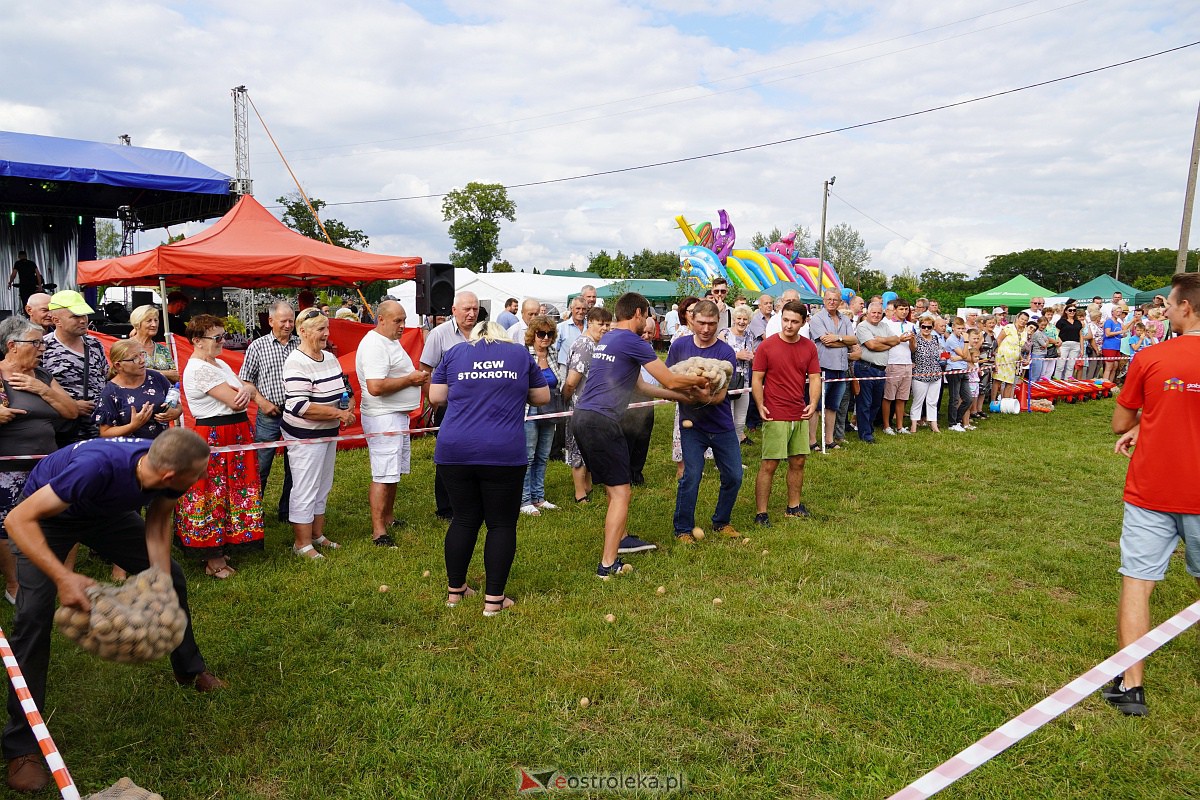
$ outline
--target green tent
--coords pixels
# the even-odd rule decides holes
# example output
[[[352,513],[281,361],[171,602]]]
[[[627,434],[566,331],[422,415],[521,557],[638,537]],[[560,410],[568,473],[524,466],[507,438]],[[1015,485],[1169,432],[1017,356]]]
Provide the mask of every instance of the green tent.
[[[1101,296],[1106,303],[1110,300],[1113,292],[1120,292],[1127,302],[1133,302],[1132,298],[1138,293],[1137,289],[1106,274],[1102,274],[1080,286],[1062,294],[1069,296],[1074,299],[1087,302],[1096,296]]]
[[[1021,274],[990,290],[965,298],[964,305],[983,308],[997,306],[1005,306],[1011,310],[1022,310],[1029,306],[1032,297],[1054,297],[1057,293],[1040,286]]]
[[[636,292],[641,294],[653,303],[664,303],[671,302],[679,297],[679,285],[674,281],[655,279],[626,279],[609,284],[597,289],[597,296],[606,300],[614,300],[626,292]],[[570,295],[567,300],[573,299],[574,295]]]
[[[1172,286],[1169,284],[1158,289],[1141,291],[1137,291],[1133,298],[1132,303],[1140,306],[1147,303],[1151,303],[1155,296],[1159,296],[1168,297]]]

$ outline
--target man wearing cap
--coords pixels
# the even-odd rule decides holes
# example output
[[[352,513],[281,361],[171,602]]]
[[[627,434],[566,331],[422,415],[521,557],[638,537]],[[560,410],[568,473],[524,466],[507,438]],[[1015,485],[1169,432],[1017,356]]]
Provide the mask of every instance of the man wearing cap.
[[[76,402],[80,416],[69,425],[58,429],[57,436],[60,447],[70,443],[99,437],[99,430],[92,416],[95,406],[107,380],[109,366],[103,347],[98,339],[86,335],[90,316],[94,311],[77,291],[59,291],[51,297],[47,307],[55,325],[55,330],[43,337],[46,347],[42,359],[42,367],[51,374]]]
[[[30,321],[43,328],[44,334],[53,331],[54,324],[48,308],[51,299],[50,295],[43,292],[31,294],[25,304],[25,312]]]

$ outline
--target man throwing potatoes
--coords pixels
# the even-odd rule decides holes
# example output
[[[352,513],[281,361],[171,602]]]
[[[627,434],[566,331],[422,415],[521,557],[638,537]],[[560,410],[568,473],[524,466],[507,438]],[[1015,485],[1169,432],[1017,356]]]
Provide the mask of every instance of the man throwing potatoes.
[[[173,427],[154,440],[116,438],[84,441],[56,452],[41,460],[29,475],[22,499],[3,523],[15,545],[19,591],[10,644],[37,707],[44,707],[55,596],[66,606],[89,612],[91,605],[86,592],[94,580],[66,569],[63,562],[71,548],[80,542],[133,575],[153,565],[170,574],[180,605],[189,618],[182,643],[169,656],[178,683],[206,692],[225,687],[223,682],[209,672],[192,633],[183,571],[170,557],[173,510],[178,499],[207,472],[209,446],[193,431]],[[8,762],[7,783],[13,790],[39,792],[50,781],[37,741],[11,685],[8,694],[9,720],[3,732],[2,748]],[[147,507],[144,521],[140,510]]]

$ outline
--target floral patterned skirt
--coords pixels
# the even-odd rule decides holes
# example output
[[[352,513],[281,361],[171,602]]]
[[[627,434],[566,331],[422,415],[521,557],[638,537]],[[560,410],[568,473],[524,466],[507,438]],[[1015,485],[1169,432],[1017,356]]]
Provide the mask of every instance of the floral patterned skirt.
[[[207,474],[179,500],[175,513],[175,539],[189,556],[204,560],[215,558],[239,549],[263,549],[264,525],[255,451],[229,453],[214,453],[210,456]],[[212,447],[253,442],[253,431],[248,421],[233,424],[209,426],[197,424],[195,431]]]

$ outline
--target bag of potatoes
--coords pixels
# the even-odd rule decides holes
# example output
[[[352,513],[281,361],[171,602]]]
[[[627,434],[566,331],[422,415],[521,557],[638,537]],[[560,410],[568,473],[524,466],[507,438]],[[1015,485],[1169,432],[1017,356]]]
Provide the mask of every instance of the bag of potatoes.
[[[733,374],[733,365],[725,360],[699,357],[692,357],[671,366],[670,370],[678,374],[689,375],[697,375],[706,377],[709,381],[712,392],[716,393],[726,386]]]
[[[90,614],[64,605],[55,613],[55,620],[63,634],[91,653],[105,659],[125,663],[139,663],[155,660],[175,649],[182,642],[187,622],[186,616],[179,604],[170,575],[155,567],[129,578],[123,586],[99,585],[87,589],[92,608]]]
[[[83,800],[163,800],[162,796],[137,786],[129,777],[123,777],[110,787],[99,792],[87,796]]]

